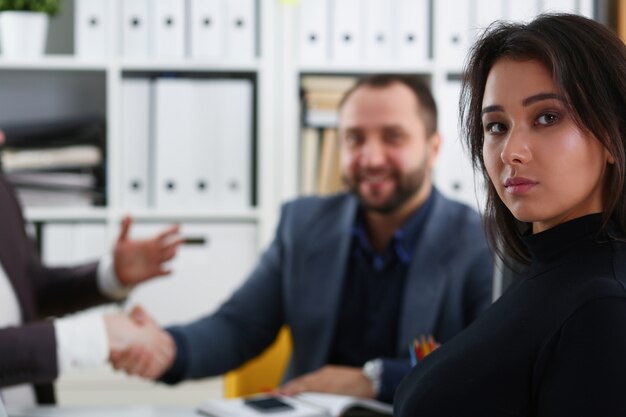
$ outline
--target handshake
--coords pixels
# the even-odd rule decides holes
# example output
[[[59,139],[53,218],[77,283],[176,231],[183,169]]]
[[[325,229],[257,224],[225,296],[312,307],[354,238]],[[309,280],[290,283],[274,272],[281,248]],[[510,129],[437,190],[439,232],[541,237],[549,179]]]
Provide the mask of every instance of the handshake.
[[[176,355],[176,345],[171,335],[162,329],[141,307],[137,306],[127,315],[122,313],[107,314],[104,318],[105,326],[109,342],[110,362],[115,369],[124,371],[130,375],[135,375],[154,380],[164,374],[171,366]]]

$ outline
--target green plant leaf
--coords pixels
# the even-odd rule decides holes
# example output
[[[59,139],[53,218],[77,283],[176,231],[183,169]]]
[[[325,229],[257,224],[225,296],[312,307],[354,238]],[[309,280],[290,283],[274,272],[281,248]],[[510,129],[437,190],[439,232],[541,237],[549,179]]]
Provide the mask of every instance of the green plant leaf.
[[[54,15],[58,13],[60,8],[60,0],[0,0],[0,11],[25,11],[42,12],[50,15]]]

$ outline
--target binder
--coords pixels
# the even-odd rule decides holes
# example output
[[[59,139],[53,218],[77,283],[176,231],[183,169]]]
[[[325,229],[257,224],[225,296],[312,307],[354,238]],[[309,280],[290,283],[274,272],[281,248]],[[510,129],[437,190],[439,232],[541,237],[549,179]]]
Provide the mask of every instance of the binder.
[[[362,34],[363,36],[363,20],[361,16],[362,7],[359,0],[333,0],[332,5],[332,61],[347,64],[356,64],[361,60],[363,43]]]
[[[460,68],[464,62],[465,56],[473,39],[473,33],[470,27],[470,23],[469,18],[471,10],[469,0],[439,0],[435,2],[435,57],[441,62],[451,67]]]
[[[395,18],[393,32],[393,51],[394,59],[399,62],[413,65],[422,63],[428,60],[429,56],[430,6],[429,0],[395,0]]]
[[[221,80],[217,86],[220,105],[216,113],[218,122],[217,141],[218,146],[217,153],[219,159],[218,180],[216,191],[218,205],[223,208],[247,208],[251,206],[252,127],[253,93],[252,83],[248,80]]]
[[[489,25],[495,21],[506,19],[504,7],[506,0],[475,0],[475,6],[472,10],[474,14],[472,27],[478,37]]]
[[[126,303],[129,308],[137,304],[144,306],[161,326],[188,322],[212,312],[228,298],[242,283],[254,265],[257,256],[256,249],[257,233],[255,225],[240,223],[222,223],[218,224],[208,223],[182,223],[181,234],[186,241],[179,249],[177,256],[168,264],[174,273],[162,279],[152,280],[137,287],[130,295]],[[131,234],[132,238],[141,238],[150,236],[165,228],[166,224],[134,224]],[[172,303],[171,300],[185,300],[181,303]]]
[[[74,258],[74,228],[72,223],[44,223],[42,227],[41,243],[42,247],[42,259],[47,266],[54,267],[72,265]]]
[[[151,158],[150,149],[150,132],[151,84],[149,79],[131,79],[122,80],[122,171],[122,204],[124,208],[145,208],[149,206],[149,191],[151,187],[150,181],[149,162]]]
[[[389,6],[389,0],[366,0],[364,5],[365,7],[365,26],[364,30],[365,48],[364,47],[366,60],[372,63],[390,61],[392,54],[392,37],[391,33],[392,21],[392,12],[393,8]]]
[[[476,208],[477,203],[473,179],[474,175],[470,159],[465,153],[459,137],[459,116],[457,111],[460,95],[461,83],[459,79],[449,79],[436,87],[436,99],[441,110],[439,120],[440,132],[442,136],[442,143],[439,157],[435,169],[435,182],[440,190],[446,195]]]
[[[329,57],[329,0],[302,0],[299,5],[298,10],[298,39],[299,59],[301,63],[308,64],[316,64],[325,63]]]
[[[578,4],[578,8],[577,12],[581,15],[592,19],[594,18],[594,0],[579,0]]]
[[[507,2],[508,12],[508,19],[513,21],[524,22],[528,21],[532,19],[538,14],[539,10],[537,6],[537,1],[533,0],[534,1],[511,1]]]
[[[225,39],[224,29],[225,17],[225,0],[190,0],[189,9],[190,51],[190,56],[197,58],[220,58],[223,54],[223,47]]]
[[[577,0],[541,0],[542,2],[541,12],[545,12],[574,13],[578,13]]]
[[[155,56],[161,58],[182,58],[185,54],[185,1],[181,0],[151,0],[152,12],[152,26],[154,29],[154,48]]]
[[[74,246],[72,263],[76,264],[98,260],[109,248],[105,225],[101,223],[73,223],[74,233]]]
[[[219,142],[229,140],[228,136],[222,136],[218,126],[220,114],[219,109],[223,103],[223,99],[220,95],[219,80],[192,80],[194,94],[192,107],[194,126],[191,139],[191,146],[193,150],[193,157],[189,162],[191,169],[192,205],[197,208],[215,208],[217,204],[218,170],[221,157],[218,153],[219,149]]]
[[[108,2],[100,0],[75,0],[75,55],[80,57],[97,58],[106,56],[108,51],[108,45],[107,40],[109,36],[109,22],[107,6]]]
[[[250,61],[254,59],[256,55],[256,15],[255,0],[226,0],[226,18],[227,58],[231,61]]]
[[[192,180],[193,174],[193,168],[190,162],[197,156],[193,146],[193,139],[195,118],[191,106],[194,94],[194,84],[190,80],[182,78],[161,78],[156,80],[154,85],[155,99],[154,124],[155,152],[155,175],[156,181],[154,185],[155,206],[159,209],[186,209],[193,208],[194,196]]]
[[[150,29],[149,9],[150,7],[149,0],[125,0],[121,3],[122,11],[122,52],[123,56],[131,58],[144,58],[150,55],[150,45],[149,41],[151,36]]]
[[[44,223],[42,230],[42,258],[45,264],[49,266],[67,266],[96,260],[104,254],[108,247],[108,242],[106,234],[106,226],[102,223],[85,223],[61,222],[59,223]]]

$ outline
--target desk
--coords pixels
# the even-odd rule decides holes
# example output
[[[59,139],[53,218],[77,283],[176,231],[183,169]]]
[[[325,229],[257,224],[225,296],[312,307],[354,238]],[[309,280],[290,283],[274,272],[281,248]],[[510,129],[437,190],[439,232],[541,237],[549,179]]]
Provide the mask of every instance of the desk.
[[[9,417],[200,417],[194,408],[182,406],[91,406],[58,407],[54,406],[41,406],[39,407],[7,407],[7,412]]]

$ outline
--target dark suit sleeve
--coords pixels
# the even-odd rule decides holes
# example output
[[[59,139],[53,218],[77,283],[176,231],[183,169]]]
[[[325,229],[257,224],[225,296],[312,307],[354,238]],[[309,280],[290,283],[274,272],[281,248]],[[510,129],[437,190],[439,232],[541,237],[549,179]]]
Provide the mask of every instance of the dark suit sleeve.
[[[26,383],[43,383],[53,381],[58,376],[54,328],[52,322],[47,321],[25,325],[18,327],[0,329],[0,387]]]
[[[626,299],[610,297],[595,300],[588,303],[571,316],[551,342],[551,354],[547,355],[545,372],[539,387],[537,416],[626,416],[626,324]]]
[[[183,354],[185,358],[185,369],[178,369],[176,378],[166,374],[163,379],[171,383],[177,382],[182,379],[193,379],[222,374],[237,367],[260,353],[273,342],[284,322],[282,279],[283,233],[283,214],[275,239],[263,255],[260,261],[246,281],[214,314],[205,317],[185,326],[172,327],[169,331],[177,335],[178,341],[177,346],[186,350]]]
[[[71,268],[49,268],[42,264],[37,254],[33,254],[29,267],[29,274],[34,284],[36,301],[39,319],[51,316],[60,316],[78,311],[92,306],[111,301],[100,293],[97,282],[97,262],[91,263]]]
[[[68,313],[105,301],[97,288],[96,263],[73,268],[47,268],[42,263],[34,245],[25,233],[24,221],[19,204],[10,187],[0,174],[0,231],[0,256],[5,273],[13,285],[19,302],[24,325],[17,327],[0,329],[0,386],[31,382],[50,382],[58,376],[56,345],[54,327],[51,321],[36,322],[50,316]]]

